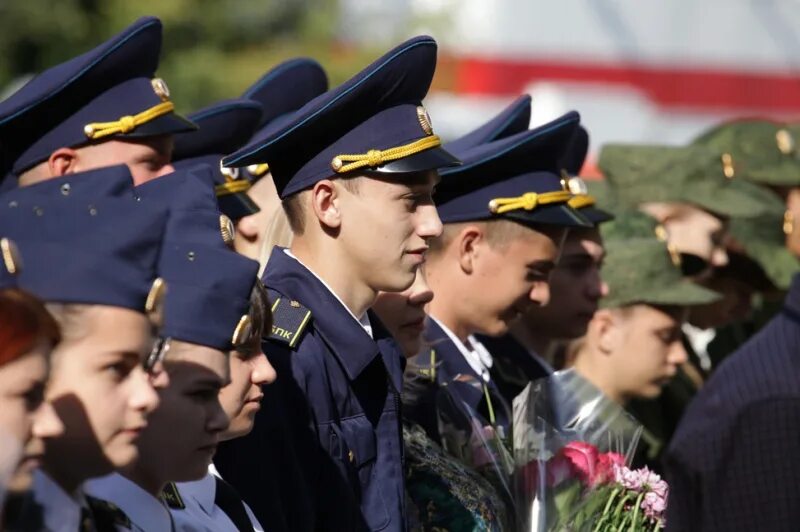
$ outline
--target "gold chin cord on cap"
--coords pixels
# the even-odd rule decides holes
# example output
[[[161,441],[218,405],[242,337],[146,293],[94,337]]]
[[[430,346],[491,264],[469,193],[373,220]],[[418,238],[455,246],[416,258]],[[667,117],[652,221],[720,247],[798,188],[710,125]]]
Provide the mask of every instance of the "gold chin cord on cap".
[[[572,197],[568,202],[569,206],[575,209],[579,209],[595,205],[596,201],[594,197],[590,195],[586,194],[580,194]]]
[[[569,202],[573,196],[569,191],[557,191],[538,193],[530,192],[514,198],[496,198],[491,200],[488,205],[489,210],[495,214],[503,214],[512,211],[522,209],[529,211],[534,210],[537,206]]]
[[[115,121],[107,122],[90,123],[84,126],[84,133],[90,139],[95,140],[121,133],[123,134],[128,133],[136,129],[137,127],[149,122],[174,110],[174,104],[170,101],[166,101],[158,104],[140,113],[133,115],[124,116]]]
[[[344,154],[334,157],[331,162],[332,169],[337,173],[345,173],[366,167],[375,168],[389,162],[401,159],[441,145],[441,139],[436,135],[431,135],[408,144],[384,150],[370,150],[364,154]]]
[[[240,172],[238,168],[229,168],[222,165],[222,161],[220,159],[220,173],[225,177],[225,182],[214,187],[216,196],[218,197],[245,192],[250,189],[252,185],[248,179],[240,178]]]

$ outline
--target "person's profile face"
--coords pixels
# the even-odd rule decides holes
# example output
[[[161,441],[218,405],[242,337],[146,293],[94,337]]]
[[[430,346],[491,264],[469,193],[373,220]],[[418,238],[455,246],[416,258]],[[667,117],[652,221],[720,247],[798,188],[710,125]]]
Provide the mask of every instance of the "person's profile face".
[[[173,139],[171,135],[160,135],[156,136],[121,140],[113,139],[82,147],[77,150],[77,166],[74,171],[86,171],[109,166],[124,164],[128,166],[135,186],[174,172],[174,168],[171,163],[173,146]]]
[[[422,336],[424,331],[426,315],[425,306],[433,299],[434,295],[427,283],[423,267],[417,271],[415,280],[411,287],[400,293],[386,292],[380,292],[372,308],[393,336],[400,346],[404,356],[411,357],[419,354],[422,347]]]
[[[532,306],[523,318],[530,330],[545,333],[549,338],[568,339],[577,338],[585,334],[588,324],[598,307],[599,300],[608,293],[608,288],[601,278],[600,271],[605,254],[602,239],[598,230],[593,228],[586,230],[570,230],[565,241],[559,260],[550,277],[550,299],[546,306]]]
[[[371,176],[359,178],[358,189],[350,192],[339,183],[342,218],[340,235],[353,261],[352,268],[372,289],[386,291],[403,291],[414,282],[417,269],[424,263],[429,240],[441,234],[442,226],[432,199],[433,192],[439,178],[435,171],[393,177],[389,179]]]
[[[722,219],[700,208],[687,204],[681,206],[675,215],[667,218],[663,223],[667,233],[669,243],[678,253],[699,258],[698,264],[704,263],[711,267],[723,267],[729,262],[725,247],[728,234],[726,224]],[[701,276],[703,272],[694,272],[692,276]]]
[[[143,361],[150,352],[154,341],[151,323],[144,314],[125,308],[96,305],[87,307],[73,320],[78,331],[73,336],[68,332],[52,354],[53,367],[47,396],[64,424],[64,434],[46,441],[45,459],[48,463],[72,461],[87,472],[87,478],[129,465],[138,457],[137,443],[148,422],[148,417],[158,404],[158,397],[143,366]]]
[[[681,327],[686,315],[686,310],[675,308],[661,308],[648,305],[635,305],[629,309],[629,313],[615,315],[614,326],[618,328],[616,345],[610,357],[615,365],[616,382],[624,397],[654,398],[659,396],[663,388],[675,375],[679,366],[688,359],[681,340]]]
[[[11,491],[20,492],[30,488],[33,470],[40,464],[46,439],[58,436],[63,432],[63,425],[56,415],[50,403],[44,400],[44,396],[49,370],[49,355],[52,347],[45,342],[39,342],[33,349],[21,356],[0,366],[0,436],[4,453],[13,454],[5,458],[16,461],[17,465],[3,463],[2,468],[11,470],[12,475],[6,486]],[[16,456],[16,451],[22,455]]]
[[[241,353],[236,351],[231,352],[229,356],[230,364],[230,382],[220,390],[219,397],[221,405],[229,420],[229,424],[222,436],[223,441],[247,435],[252,429],[257,412],[262,408],[262,400],[264,396],[262,386],[272,383],[276,379],[276,374],[268,359],[259,347],[256,352]],[[256,342],[261,341],[257,337]]]
[[[210,347],[178,341],[174,341],[164,362],[170,383],[166,388],[159,390],[160,404],[150,417],[149,422],[139,441],[140,459],[135,468],[148,468],[165,480],[180,481],[196,480],[205,475],[223,432],[228,426],[228,417],[220,402],[220,391],[230,383],[230,370],[228,354]]]
[[[543,231],[530,229],[520,232],[516,237],[505,243],[494,244],[484,239],[474,267],[474,286],[480,287],[475,294],[479,301],[475,307],[475,312],[481,314],[471,319],[483,334],[494,336],[505,334],[513,323],[532,307],[547,305],[550,298],[549,280],[558,258],[566,233],[566,229],[556,228]]]

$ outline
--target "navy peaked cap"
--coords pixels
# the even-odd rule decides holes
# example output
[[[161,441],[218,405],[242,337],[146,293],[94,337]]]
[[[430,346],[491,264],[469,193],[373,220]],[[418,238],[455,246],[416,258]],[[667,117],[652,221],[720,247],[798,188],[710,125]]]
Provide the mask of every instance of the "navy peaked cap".
[[[563,177],[567,180],[569,189],[575,196],[570,202],[571,206],[576,209],[591,222],[595,225],[614,219],[613,214],[598,207],[596,198],[590,194],[587,185],[579,175],[589,150],[589,135],[587,130],[580,124],[576,129],[571,140],[567,145],[559,163]]]
[[[559,163],[560,167],[570,175],[579,175],[585,161],[589,148],[589,135],[587,130],[580,124],[576,129],[572,138],[567,145],[563,153]]]
[[[98,170],[88,175],[74,174],[69,181],[55,179],[14,191],[15,199],[0,203],[0,237],[15,241],[24,260],[17,277],[18,285],[48,302],[111,305],[145,312],[156,284],[158,259],[168,214],[166,209],[157,204],[145,205],[133,200],[131,177],[124,166]],[[103,189],[81,185],[93,182],[114,181],[117,185]],[[64,187],[71,183],[81,183],[76,186]]]
[[[258,126],[261,127],[288,113],[298,110],[311,100],[328,90],[328,81],[326,73],[320,64],[311,58],[296,58],[284,62],[274,67],[245,91],[242,97],[261,103],[264,111]]]
[[[53,151],[62,147],[76,147],[110,138],[132,138],[179,132],[195,128],[192,123],[174,113],[174,107],[169,98],[169,89],[164,81],[154,77],[158,65],[162,39],[162,24],[156,17],[146,17],[140,19],[120,33],[91,51],[44,71],[0,104],[0,144],[3,148],[3,173],[10,171],[17,175],[48,158]]]
[[[498,114],[484,124],[467,134],[445,144],[445,148],[452,153],[460,153],[471,148],[525,131],[529,128],[531,115],[531,97],[527,95],[522,95],[515,100]]]
[[[308,188],[323,179],[349,176],[358,170],[386,173],[405,173],[432,170],[458,163],[457,159],[441,148],[439,137],[433,134],[430,118],[421,103],[429,88],[436,64],[437,44],[431,37],[422,36],[407,41],[389,52],[345,83],[313,99],[297,111],[270,124],[247,145],[224,159],[224,165],[239,167],[257,163],[268,163],[279,196],[283,198]]]
[[[505,218],[529,225],[543,224],[584,227],[592,225],[567,204],[572,196],[558,172],[558,159],[578,124],[580,117],[576,112],[571,112],[543,126],[456,153],[463,165],[441,171],[442,179],[434,197],[440,217],[444,223]]]
[[[136,187],[142,203],[168,204],[170,213],[164,235],[163,251],[158,264],[159,275],[167,282],[169,289],[164,310],[164,322],[162,336],[210,347],[224,351],[230,350],[251,333],[253,325],[249,323],[250,296],[257,279],[258,263],[232,251],[233,224],[218,211],[210,176],[211,168],[203,166],[187,171],[174,173]]]
[[[262,107],[258,102],[244,99],[236,99],[219,102],[189,115],[189,119],[198,125],[198,130],[175,135],[175,145],[173,153],[173,166],[177,169],[185,169],[207,164],[213,168],[210,174],[218,200],[219,209],[234,221],[246,216],[260,211],[259,207],[246,193],[252,184],[238,168],[223,168],[221,162],[224,155],[237,149],[246,143],[257,129],[262,115]]]

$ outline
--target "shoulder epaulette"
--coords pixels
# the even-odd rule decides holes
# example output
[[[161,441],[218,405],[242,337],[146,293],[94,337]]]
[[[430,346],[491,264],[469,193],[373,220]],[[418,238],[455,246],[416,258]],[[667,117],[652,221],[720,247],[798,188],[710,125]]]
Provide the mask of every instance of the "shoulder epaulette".
[[[118,526],[124,528],[131,529],[132,525],[129,517],[121,509],[111,502],[86,495],[86,500],[99,530],[109,530],[114,529]]]
[[[287,297],[273,290],[268,290],[270,299],[272,303],[272,329],[267,339],[279,342],[287,345],[291,348],[295,348],[298,345],[303,332],[311,320],[312,315],[310,310],[309,310],[297,301]]]
[[[169,482],[161,492],[160,497],[167,505],[170,509],[185,509],[185,504],[174,482]]]

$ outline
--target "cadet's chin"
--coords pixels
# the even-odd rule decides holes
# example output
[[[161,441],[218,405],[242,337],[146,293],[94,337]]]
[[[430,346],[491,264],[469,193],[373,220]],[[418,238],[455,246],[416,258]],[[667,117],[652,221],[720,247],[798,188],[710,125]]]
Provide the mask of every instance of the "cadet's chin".
[[[40,460],[32,458],[30,459],[24,459],[18,466],[16,470],[8,482],[7,487],[9,493],[22,493],[29,490],[33,481],[33,471],[41,465]]]
[[[136,461],[139,455],[138,447],[131,443],[118,443],[107,448],[105,453],[108,460],[112,465],[116,469],[124,468],[129,466]]]

